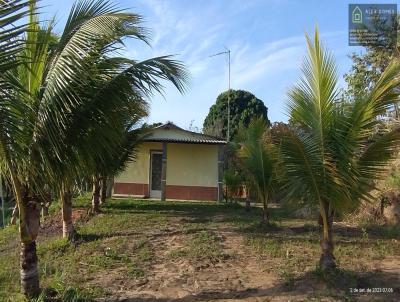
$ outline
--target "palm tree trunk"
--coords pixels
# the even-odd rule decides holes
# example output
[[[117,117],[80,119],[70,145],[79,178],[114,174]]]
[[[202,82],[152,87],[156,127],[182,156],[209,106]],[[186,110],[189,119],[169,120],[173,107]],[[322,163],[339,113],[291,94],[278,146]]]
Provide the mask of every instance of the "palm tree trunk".
[[[36,241],[35,240],[31,241],[21,242],[20,263],[21,290],[24,295],[28,297],[34,297],[40,294],[40,289],[39,283],[38,264],[38,259],[36,251]]]
[[[107,176],[106,178],[105,176],[101,178],[101,188],[100,201],[100,205],[104,204],[106,200],[107,194]]]
[[[263,205],[262,222],[264,224],[269,224],[269,217],[267,205],[267,200],[265,199],[263,199]]]
[[[92,203],[92,210],[93,214],[96,214],[100,212],[99,204],[100,202],[100,182],[98,177],[97,176],[93,176],[93,184]]]
[[[39,202],[33,198],[29,197],[27,193],[25,193],[23,205],[25,211],[20,211],[20,224],[21,244],[20,265],[21,283],[22,293],[29,297],[36,297],[40,292],[38,268],[38,260],[36,250],[36,239],[39,231],[40,223],[40,215],[41,207]]]
[[[113,177],[109,177],[107,183],[107,187],[106,196],[107,198],[111,198],[112,197],[112,193],[114,181],[114,178]]]
[[[45,217],[47,217],[49,213],[49,208],[50,204],[45,202],[45,203],[42,204],[42,218],[44,222]]]
[[[245,186],[246,193],[245,206],[246,211],[249,212],[250,210],[251,204],[250,189],[249,190],[248,186]]]
[[[18,204],[16,203],[13,209],[10,222],[11,225],[15,225],[17,221],[19,212],[18,209]]]
[[[36,239],[39,231],[40,223],[40,204],[34,199],[29,197],[27,188],[24,188],[18,178],[16,172],[11,165],[9,168],[16,201],[18,205],[20,222],[19,227],[20,240],[21,244],[20,257],[20,267],[21,291],[27,298],[39,296],[40,290],[38,268],[38,259],[36,251]]]
[[[321,249],[322,251],[319,263],[320,268],[324,271],[327,270],[332,269],[336,267],[335,258],[333,254],[334,249],[333,236],[333,220],[334,216],[333,212],[328,210],[321,211],[326,215],[323,218],[320,214],[319,223],[322,228],[322,232],[320,242]],[[326,222],[324,224],[324,218]]]
[[[62,209],[63,231],[63,238],[67,238],[68,240],[72,240],[74,236],[75,232],[72,219],[72,194],[70,189],[65,186],[65,184],[62,184],[62,187],[60,191],[60,196],[62,203]]]
[[[48,195],[47,193],[41,203],[41,207],[42,209],[41,214],[41,218],[43,222],[44,222],[49,213],[49,207],[51,206],[52,200],[52,195],[49,193]]]
[[[249,196],[246,196],[245,202],[245,206],[246,212],[250,212],[251,205],[250,202],[251,202]]]

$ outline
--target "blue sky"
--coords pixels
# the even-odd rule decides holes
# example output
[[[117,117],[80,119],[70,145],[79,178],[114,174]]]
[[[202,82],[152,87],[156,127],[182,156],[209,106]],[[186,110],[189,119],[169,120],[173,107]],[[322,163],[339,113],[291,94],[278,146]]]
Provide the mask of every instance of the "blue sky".
[[[285,0],[118,0],[119,5],[143,15],[145,20],[144,25],[151,30],[152,48],[133,40],[127,42],[126,56],[136,59],[144,59],[149,57],[176,53],[178,59],[184,62],[191,73],[190,89],[183,97],[170,85],[165,86],[165,97],[155,96],[151,101],[151,114],[148,122],[159,122],[171,121],[187,129],[193,120],[193,125],[201,130],[204,119],[219,93],[227,89],[227,59],[223,56],[208,58],[212,54],[223,51],[225,46],[231,50],[231,85],[233,89],[242,89],[250,91],[263,101],[269,110],[270,121],[287,121],[285,106],[287,89],[298,81],[300,65],[305,54],[304,32],[312,33],[317,23],[325,45],[333,52],[338,66],[340,85],[344,87],[343,75],[350,69],[351,61],[347,56],[353,52],[361,52],[361,48],[348,46],[347,26],[348,4],[353,2],[337,0],[302,1]],[[42,10],[50,15],[57,14],[58,30],[61,30],[68,15],[73,0],[42,0]],[[380,3],[376,0],[359,3]]]

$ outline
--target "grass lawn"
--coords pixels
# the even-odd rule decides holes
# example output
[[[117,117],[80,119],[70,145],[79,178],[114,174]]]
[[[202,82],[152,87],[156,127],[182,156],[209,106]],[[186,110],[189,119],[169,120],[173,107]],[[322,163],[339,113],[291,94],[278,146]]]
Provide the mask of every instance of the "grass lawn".
[[[268,227],[260,226],[260,209],[253,208],[249,214],[239,204],[145,201],[124,199],[107,201],[102,214],[89,218],[86,214],[87,198],[76,200],[74,213],[77,218],[78,239],[72,244],[60,238],[61,232],[60,215],[55,209],[43,225],[38,240],[39,265],[42,285],[51,301],[77,301],[81,300],[120,301],[262,301],[400,301],[400,235],[398,229],[371,227],[359,228],[341,223],[335,223],[336,256],[340,269],[329,275],[324,275],[315,268],[319,257],[319,229],[314,220],[292,218],[288,212],[278,208],[271,209],[272,225]],[[10,227],[0,231],[0,301],[24,301],[19,294],[18,245],[16,227]],[[366,290],[371,289],[372,293],[351,293],[350,288]],[[379,292],[393,290],[393,294]]]

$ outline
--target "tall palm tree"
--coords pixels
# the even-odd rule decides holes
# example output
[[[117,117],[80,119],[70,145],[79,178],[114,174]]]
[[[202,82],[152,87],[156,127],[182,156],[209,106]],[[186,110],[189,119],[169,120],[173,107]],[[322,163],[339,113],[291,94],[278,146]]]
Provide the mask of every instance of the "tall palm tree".
[[[336,212],[355,209],[361,201],[370,199],[369,191],[375,186],[373,180],[382,176],[387,167],[388,162],[395,155],[400,138],[399,128],[383,133],[373,131],[381,122],[380,117],[399,100],[396,88],[400,83],[399,77],[400,65],[397,59],[392,62],[368,95],[348,103],[340,102],[337,86],[337,70],[332,56],[320,43],[317,29],[312,40],[307,34],[308,55],[302,67],[303,76],[300,83],[289,91],[289,105],[290,117],[296,127],[281,129],[281,148],[287,179],[287,189],[291,198],[303,198],[318,205],[320,214],[320,222],[322,226],[320,268],[324,270],[335,267],[333,235],[333,221]]]
[[[125,130],[122,125],[138,114],[137,109],[146,96],[155,91],[163,91],[159,79],[167,79],[180,89],[184,89],[187,75],[182,64],[169,57],[164,57],[138,62],[115,56],[115,51],[119,49],[124,38],[130,37],[145,41],[147,31],[140,26],[141,16],[125,12],[106,0],[76,2],[73,6],[63,32],[57,41],[52,34],[52,22],[44,26],[40,23],[34,1],[9,0],[1,1],[0,12],[0,145],[1,173],[11,180],[19,211],[21,250],[21,291],[29,297],[39,293],[39,279],[37,266],[36,239],[38,232],[40,203],[43,196],[43,188],[50,186],[59,189],[63,200],[69,201],[72,180],[83,172],[92,171],[99,160],[105,161],[123,143]],[[63,204],[63,215],[69,216],[70,204]],[[23,22],[28,14],[28,22]]]
[[[34,241],[37,235],[39,227],[38,220],[30,219],[38,213],[37,205],[31,200],[27,200],[27,190],[23,191],[21,170],[20,166],[25,160],[28,135],[24,130],[33,128],[30,123],[23,124],[27,115],[31,114],[33,109],[27,100],[28,93],[26,87],[17,80],[16,71],[24,62],[22,54],[25,46],[24,37],[29,26],[26,20],[29,10],[29,1],[0,1],[0,162],[1,174],[8,179],[12,185],[16,201],[18,205],[20,221],[19,227],[21,244],[21,282],[26,293],[37,293],[39,289],[37,271],[36,261],[36,245]],[[17,98],[15,91],[19,92]],[[28,287],[26,282],[30,283]]]
[[[277,191],[277,187],[279,183],[279,153],[277,148],[273,143],[265,119],[260,117],[252,120],[247,128],[240,128],[236,138],[237,145],[237,155],[240,161],[241,166],[245,172],[247,180],[246,184],[250,186],[256,193],[257,197],[263,206],[263,210],[262,223],[269,223],[268,203]]]

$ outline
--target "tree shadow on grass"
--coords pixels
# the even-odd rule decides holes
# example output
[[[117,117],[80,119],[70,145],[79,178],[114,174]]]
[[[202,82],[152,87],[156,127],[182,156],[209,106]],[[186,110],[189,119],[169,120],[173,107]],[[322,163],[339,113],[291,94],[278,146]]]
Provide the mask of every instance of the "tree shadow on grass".
[[[195,229],[179,230],[171,230],[159,231],[150,233],[138,232],[134,231],[122,232],[116,232],[101,234],[90,233],[86,233],[82,234],[78,233],[75,235],[74,242],[75,245],[79,245],[83,243],[87,243],[108,238],[125,237],[130,237],[145,238],[149,240],[156,239],[163,237],[167,237],[179,235],[183,235],[192,234],[208,230],[208,228],[193,228]]]
[[[74,243],[77,245],[84,243],[95,241],[106,238],[106,236],[100,234],[90,233],[83,233],[85,234],[80,233],[76,233],[74,237]]]
[[[398,280],[398,275],[389,273],[382,273],[370,272],[364,273],[337,269],[328,274],[323,274],[317,271],[310,271],[296,278],[289,277],[277,284],[267,288],[248,288],[241,290],[227,290],[215,291],[205,290],[179,298],[132,297],[128,297],[121,299],[107,299],[107,301],[123,302],[187,302],[200,301],[227,300],[232,299],[246,301],[252,298],[258,299],[261,298],[267,299],[281,297],[285,300],[290,300],[298,298],[302,301],[305,299],[311,299],[332,298],[339,301],[383,301],[387,302],[394,301],[399,301],[400,295],[400,288],[399,283],[395,283],[396,279]],[[391,292],[376,292],[378,288],[386,289]]]
[[[306,241],[313,244],[319,244],[320,227],[317,224],[303,223],[303,225],[283,226],[279,223],[274,222],[275,219],[279,219],[283,212],[278,208],[272,208],[270,212],[273,223],[269,225],[260,224],[261,208],[252,208],[250,213],[246,212],[243,206],[236,204],[208,203],[181,202],[135,201],[126,200],[120,201],[113,200],[105,205],[105,212],[117,213],[121,211],[133,214],[149,214],[152,212],[156,212],[166,216],[179,218],[178,223],[187,224],[199,224],[193,228],[171,229],[168,228],[148,233],[148,231],[140,232],[131,230],[101,234],[91,233],[79,234],[77,240],[77,244],[113,237],[127,237],[144,236],[149,239],[184,234],[195,233],[207,229],[206,223],[226,224],[232,226],[230,230],[246,236],[277,240],[280,242],[286,241],[297,242],[302,242]],[[398,238],[399,234],[395,232],[387,232],[385,227],[381,226],[372,227],[366,230],[349,226],[335,224],[334,228],[335,240],[335,244],[342,245],[351,245],[358,244],[367,235],[369,239],[379,239]],[[302,223],[301,219],[296,222]]]
[[[167,201],[163,202],[159,201],[143,200],[136,201],[128,200],[112,200],[104,205],[104,208],[110,209],[121,210],[131,210],[150,211],[169,212],[167,211],[186,212],[199,212],[203,213],[222,212],[226,211],[228,209],[235,209],[242,208],[242,206],[238,204],[234,203],[228,203],[230,204],[215,202],[198,202],[176,201]]]
[[[244,207],[238,204],[232,203],[228,204],[218,203],[182,202],[172,202],[168,201],[164,202],[152,201],[142,201],[136,202],[125,200],[123,202],[115,201],[104,206],[105,212],[115,214],[123,212],[124,213],[139,215],[146,215],[154,213],[169,217],[179,217],[183,223],[205,223],[209,222],[222,223],[227,223],[232,221],[241,222],[250,222],[255,219],[260,219],[253,214],[254,213],[249,214],[245,211]],[[257,213],[260,209],[256,209]]]
[[[259,223],[248,221],[249,223],[241,227],[239,231],[244,234],[249,235],[270,236],[275,237],[284,236],[291,239],[298,238],[306,238],[304,239],[315,237],[318,242],[321,231],[321,226],[306,223],[300,226],[282,226],[278,223],[274,223],[264,226]],[[375,239],[400,239],[400,228],[388,226],[371,226],[364,229],[359,227],[339,225],[335,224],[333,230],[335,238],[334,241],[340,243],[354,243],[362,238]],[[243,221],[247,221],[244,218]]]
[[[241,205],[237,203],[186,202],[182,201],[176,202],[166,201],[166,202],[143,200],[144,201],[121,200],[112,200],[103,206],[107,212],[113,213],[122,211],[134,214],[147,214],[154,212],[171,217],[182,217],[182,222],[197,223],[215,222],[216,223],[230,223],[240,225],[243,233],[258,233],[280,231],[276,228],[274,229],[268,228],[261,229],[258,225],[261,218],[261,208],[257,207],[252,207],[250,212],[246,212],[245,208]],[[344,238],[360,238],[367,235],[370,239],[400,239],[400,228],[374,225],[368,226],[364,229],[357,227],[348,226],[335,224],[334,229],[335,235]],[[289,221],[295,218],[300,224],[302,219],[297,219],[288,212],[284,209],[277,207],[269,209],[271,220],[278,222],[285,220]],[[279,230],[301,235],[311,232],[319,232],[319,226],[307,223],[307,225],[287,227],[283,227]]]

